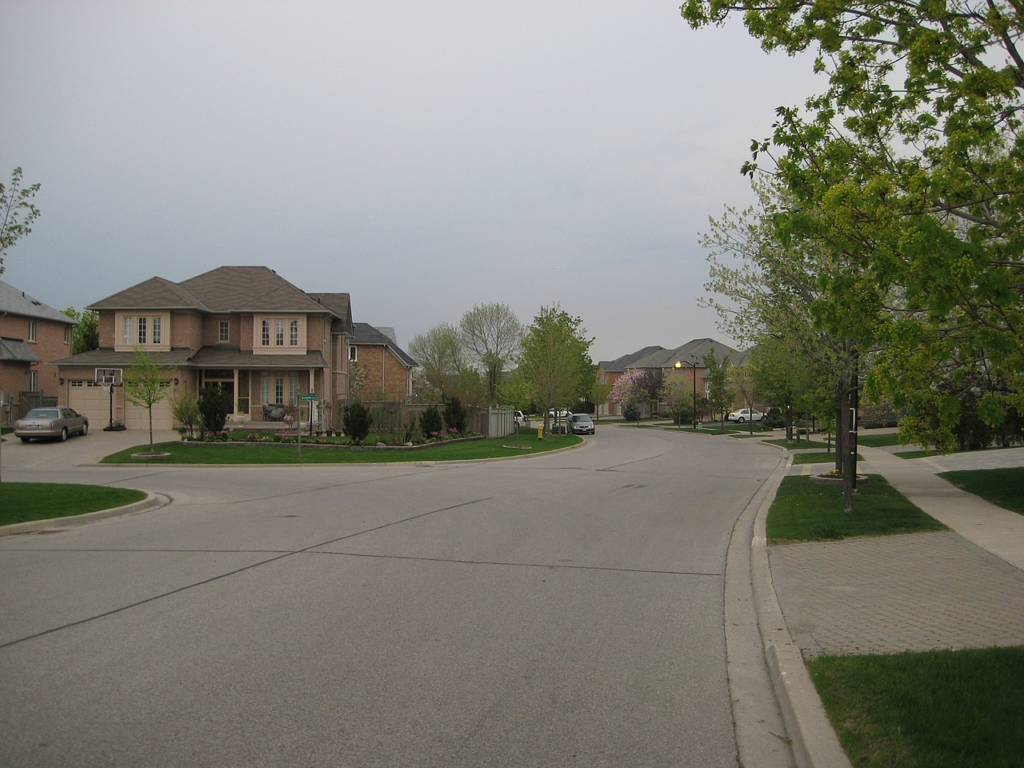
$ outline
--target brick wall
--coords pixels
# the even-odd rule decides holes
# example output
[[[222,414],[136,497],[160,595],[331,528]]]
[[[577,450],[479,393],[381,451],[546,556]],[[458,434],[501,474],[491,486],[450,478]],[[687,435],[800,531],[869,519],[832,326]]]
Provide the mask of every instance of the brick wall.
[[[383,394],[385,400],[394,400],[403,401],[409,396],[409,371],[392,350],[383,346],[371,346],[357,345],[357,363],[368,372],[362,389],[363,396],[376,399],[378,395]]]
[[[5,364],[1,385],[6,395],[14,393],[16,401],[19,393],[30,391],[29,371],[36,370],[37,378],[36,391],[42,392],[43,397],[60,397],[59,379],[60,375],[58,367],[48,364],[52,361],[72,355],[73,326],[35,317],[35,341],[29,341],[29,322],[32,318],[20,315],[2,315],[0,319],[0,336],[23,340],[26,345],[42,362],[33,365],[19,364]]]

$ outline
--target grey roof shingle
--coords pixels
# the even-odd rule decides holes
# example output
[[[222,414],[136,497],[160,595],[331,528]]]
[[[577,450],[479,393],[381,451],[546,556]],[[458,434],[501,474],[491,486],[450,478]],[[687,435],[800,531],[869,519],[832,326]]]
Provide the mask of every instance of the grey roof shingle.
[[[107,310],[170,309],[193,309],[201,311],[210,311],[201,300],[177,284],[160,277],[154,277],[92,304],[86,308],[94,311]]]
[[[418,362],[409,355],[396,344],[393,339],[383,333],[378,329],[366,323],[353,323],[353,334],[350,343],[354,345],[385,346],[391,349],[407,367],[412,368],[418,366]]]
[[[5,338],[0,337],[0,362],[4,361],[17,362],[28,362],[32,363],[41,362],[39,357],[30,349],[26,343],[21,340]]]
[[[85,352],[69,357],[50,362],[61,367],[97,367],[124,368],[129,366],[135,361],[135,351],[118,352],[108,348],[102,348]],[[174,349],[164,352],[147,352],[149,359],[158,366],[179,366],[186,365],[191,355],[190,349]]]
[[[327,363],[320,351],[310,351],[303,354],[257,355],[249,351],[242,351],[237,348],[213,347],[205,347],[198,351],[189,363],[187,367],[206,369],[218,368],[259,369],[317,369],[327,367]]]
[[[63,323],[69,325],[77,325],[78,321],[71,318],[54,308],[0,280],[0,313],[23,316]]]

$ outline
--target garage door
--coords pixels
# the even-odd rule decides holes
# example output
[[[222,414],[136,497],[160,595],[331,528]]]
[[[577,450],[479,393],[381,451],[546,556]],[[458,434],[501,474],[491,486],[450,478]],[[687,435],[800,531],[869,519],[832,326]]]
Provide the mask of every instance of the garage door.
[[[98,384],[90,380],[72,380],[69,387],[68,404],[71,408],[85,415],[89,420],[91,429],[99,429],[110,424],[110,395]],[[121,389],[116,387],[114,391],[113,416],[115,422],[121,422]]]
[[[174,428],[169,397],[152,405],[152,425],[154,430],[169,430]],[[125,427],[130,430],[149,430],[149,409],[144,406],[138,406],[128,403],[126,410]]]

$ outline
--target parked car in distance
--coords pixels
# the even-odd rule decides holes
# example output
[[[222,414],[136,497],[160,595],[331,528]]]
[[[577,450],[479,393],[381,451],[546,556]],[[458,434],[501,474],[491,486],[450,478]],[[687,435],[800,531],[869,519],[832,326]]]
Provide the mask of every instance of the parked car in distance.
[[[569,410],[565,409],[549,409],[549,417],[554,418],[566,418],[571,415]]]
[[[35,438],[54,438],[65,441],[69,435],[76,434],[86,435],[89,427],[87,417],[67,407],[43,407],[30,410],[23,418],[16,421],[14,432],[16,436],[26,443]]]
[[[756,410],[746,409],[746,408],[732,412],[727,416],[727,420],[739,423],[742,423],[746,421],[754,421],[758,422],[764,420],[764,414]]]
[[[520,410],[514,411],[514,421],[517,426],[529,426],[529,420],[527,416]]]
[[[574,434],[595,434],[595,425],[589,414],[582,413],[572,414],[568,416],[568,424],[570,431]]]

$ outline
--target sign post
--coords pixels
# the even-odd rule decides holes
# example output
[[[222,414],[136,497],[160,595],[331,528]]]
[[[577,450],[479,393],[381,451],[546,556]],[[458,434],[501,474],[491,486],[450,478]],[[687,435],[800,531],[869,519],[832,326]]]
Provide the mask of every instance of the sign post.
[[[308,405],[310,417],[310,429],[309,433],[311,437],[313,433],[313,403],[317,401],[317,395],[312,392],[311,393],[300,396],[300,400]],[[298,457],[301,458],[301,427],[297,425],[298,453]]]

